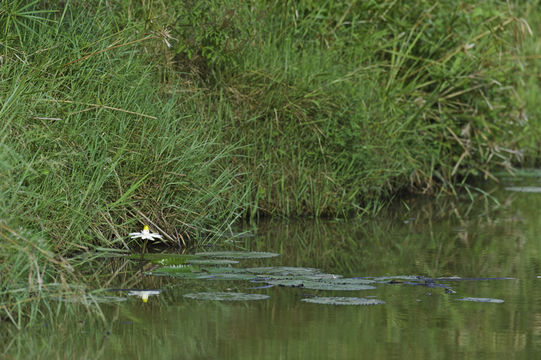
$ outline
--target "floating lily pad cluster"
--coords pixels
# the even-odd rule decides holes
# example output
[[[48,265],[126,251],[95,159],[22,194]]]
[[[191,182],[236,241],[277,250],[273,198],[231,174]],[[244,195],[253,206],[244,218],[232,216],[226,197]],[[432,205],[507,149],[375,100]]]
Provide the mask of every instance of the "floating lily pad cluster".
[[[149,273],[156,276],[168,276],[183,279],[208,280],[235,280],[253,282],[254,286],[247,288],[252,290],[268,288],[275,286],[324,291],[362,291],[376,289],[376,284],[398,284],[424,286],[430,288],[443,288],[446,293],[451,294],[456,293],[448,286],[439,281],[455,281],[472,279],[450,278],[435,279],[412,275],[379,277],[345,278],[340,275],[324,273],[314,268],[277,266],[259,267],[235,267],[241,260],[256,259],[265,259],[279,256],[279,254],[267,252],[218,251],[216,252],[203,252],[192,255],[178,255],[174,257],[170,256],[163,258],[153,257],[151,261],[161,266]],[[183,295],[188,298],[200,300],[235,301],[268,299],[268,295],[231,292],[201,292]],[[342,305],[373,305],[384,304],[384,301],[370,297],[331,297],[315,295],[301,300],[305,302],[319,304]],[[464,298],[456,300],[499,303],[504,300],[483,298]]]

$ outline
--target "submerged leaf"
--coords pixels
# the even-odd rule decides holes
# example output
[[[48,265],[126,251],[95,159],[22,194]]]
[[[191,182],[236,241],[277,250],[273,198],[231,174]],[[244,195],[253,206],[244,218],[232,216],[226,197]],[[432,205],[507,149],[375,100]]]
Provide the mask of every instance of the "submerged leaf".
[[[200,300],[230,301],[236,301],[257,300],[261,300],[269,298],[269,295],[257,294],[253,294],[230,292],[202,292],[196,293],[185,294],[184,297]]]
[[[381,300],[377,299],[372,299],[352,297],[316,297],[310,298],[303,299],[300,301],[318,304],[335,305],[370,305],[385,304],[385,302]]]

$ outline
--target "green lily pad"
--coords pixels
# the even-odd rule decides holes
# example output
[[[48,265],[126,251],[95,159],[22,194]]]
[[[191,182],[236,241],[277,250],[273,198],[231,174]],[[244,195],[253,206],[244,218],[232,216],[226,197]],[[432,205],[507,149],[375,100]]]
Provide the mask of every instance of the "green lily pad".
[[[154,271],[154,272],[158,272],[171,274],[182,273],[189,273],[200,272],[200,268],[198,266],[185,264],[186,265],[176,265],[164,266]]]
[[[376,283],[376,281],[371,279],[359,278],[348,278],[334,277],[336,278],[325,279],[321,279],[321,281],[336,284],[342,284],[361,285],[365,285],[372,284]]]
[[[236,273],[209,273],[207,274],[200,274],[199,279],[218,280],[248,280],[246,281],[252,280],[256,278],[256,276],[252,274]]]
[[[263,300],[269,298],[269,295],[259,294],[253,294],[230,292],[201,292],[199,293],[193,293],[185,294],[184,297],[200,300],[228,301],[242,301]]]
[[[318,290],[341,291],[349,291],[368,290],[372,290],[377,288],[371,285],[361,284],[341,284],[337,283],[335,284],[327,282],[320,282],[313,281],[309,282],[305,282],[303,287],[307,289]]]
[[[248,273],[243,268],[225,267],[207,267],[201,268],[196,265],[179,265],[175,266],[170,266],[159,268],[151,272],[150,275],[161,276],[165,276],[163,275],[184,279],[196,279],[219,280],[252,280],[258,277],[254,274]]]
[[[337,280],[341,279],[341,275],[327,274],[324,273],[308,275],[286,275],[266,274],[256,274],[262,280],[289,280],[312,281],[328,281],[333,282],[335,281],[340,282]],[[370,283],[374,283],[374,281],[370,281]]]
[[[280,256],[276,253],[267,252],[233,251],[216,251],[214,252],[200,252],[195,254],[196,256],[213,257],[217,258],[236,259],[251,259],[270,258]]]
[[[206,265],[227,265],[238,264],[239,262],[240,261],[225,259],[192,259],[194,260],[189,260],[185,261],[189,264]]]
[[[175,265],[171,266],[165,266],[144,274],[155,276],[168,276],[177,278],[188,279],[196,279],[200,278],[203,274],[198,266],[194,265]]]
[[[264,281],[268,284],[277,286],[290,287],[303,287],[304,283],[304,281],[303,280],[291,279],[278,279],[274,280]]]
[[[385,304],[385,302],[379,299],[351,297],[315,297],[313,298],[306,298],[301,300],[301,301],[310,303],[332,305],[370,305]]]
[[[341,291],[371,290],[376,288],[374,286],[363,284],[345,284],[335,283],[323,281],[303,280],[293,279],[287,279],[283,280],[271,280],[266,282],[269,284],[281,286],[296,287],[302,287],[306,289],[318,290]]]
[[[422,282],[425,280],[424,279],[418,276],[414,275],[401,275],[397,276],[393,276],[379,277],[373,278],[374,281],[379,282],[391,282],[395,283],[406,282]]]
[[[470,297],[466,297],[464,298],[458,299],[456,300],[463,301],[477,302],[490,303],[502,303],[505,301],[501,299],[487,298],[478,298]]]
[[[318,274],[320,271],[316,269],[311,268],[293,267],[257,267],[253,268],[249,268],[245,269],[247,272],[262,275],[269,275],[280,276],[284,277],[311,276]]]
[[[202,270],[203,271],[207,273],[213,274],[222,273],[242,273],[246,274],[247,273],[245,269],[243,268],[238,268],[229,266],[219,267],[214,267],[208,266],[210,267],[203,267]]]

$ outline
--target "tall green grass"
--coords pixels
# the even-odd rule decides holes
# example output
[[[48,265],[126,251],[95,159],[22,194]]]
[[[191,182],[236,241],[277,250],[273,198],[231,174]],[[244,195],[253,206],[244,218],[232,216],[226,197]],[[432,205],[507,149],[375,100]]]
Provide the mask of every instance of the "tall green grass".
[[[362,2],[356,3],[299,1],[256,7],[249,43],[235,60],[239,65],[232,70],[228,68],[219,72],[218,85],[221,97],[236,107],[228,131],[245,145],[243,154],[249,161],[244,163],[252,183],[257,185],[254,195],[259,210],[271,214],[300,215],[341,215],[364,210],[404,190],[454,192],[457,185],[465,184],[472,177],[490,177],[494,167],[509,168],[521,155],[516,139],[507,134],[523,132],[523,126],[517,109],[522,103],[516,92],[520,64],[515,58],[520,52],[520,38],[528,36],[526,21],[515,17],[513,9],[495,1],[450,3],[446,2]]]
[[[512,135],[520,139],[519,144],[525,155],[523,162],[524,166],[538,167],[541,162],[541,109],[539,106],[539,100],[541,97],[541,42],[538,35],[541,31],[541,17],[535,10],[541,5],[541,1],[537,1],[519,2],[515,2],[515,8],[517,15],[527,20],[528,30],[532,34],[524,39],[522,50],[515,59],[520,66],[515,75],[518,79],[520,86],[517,86],[517,91],[520,98],[519,106],[516,111],[518,112],[523,131]]]
[[[48,284],[66,284],[65,289],[84,279],[73,265],[73,254],[105,247],[136,248],[126,235],[147,223],[165,235],[166,244],[183,247],[213,241],[213,236],[230,229],[239,218],[270,216],[341,216],[376,213],[394,197],[408,191],[453,193],[475,176],[488,178],[495,167],[509,168],[522,154],[536,156],[538,120],[523,121],[526,111],[535,116],[538,87],[537,66],[532,61],[539,43],[529,36],[528,21],[535,30],[539,23],[534,14],[536,1],[512,4],[493,0],[452,2],[402,1],[331,1],[239,2],[224,0],[215,2],[123,1],[112,2],[71,0],[67,2],[0,0],[0,237],[8,250],[1,255],[0,276],[4,279],[0,293],[1,317],[20,325],[47,309],[35,296]],[[524,59],[523,40],[529,57]]]
[[[167,90],[162,84],[161,57],[155,62],[156,54],[165,46],[160,35],[143,33],[144,23],[128,23],[120,26],[106,4],[84,11],[83,4],[73,4],[45,21],[32,21],[41,14],[37,4],[22,10],[35,11],[2,40],[4,45],[0,73],[2,88],[0,95],[0,170],[0,222],[3,248],[8,247],[0,263],[2,317],[21,325],[23,316],[34,314],[38,308],[21,306],[31,302],[32,294],[68,278],[69,272],[56,257],[66,260],[79,251],[92,251],[98,247],[137,247],[127,237],[128,232],[140,230],[145,223],[162,232],[170,245],[184,247],[207,239],[228,229],[243,212],[245,189],[238,189],[236,169],[226,160],[234,156],[235,144],[225,143],[207,99],[198,89],[183,89],[180,79],[175,80],[175,88]],[[18,236],[19,228],[32,234]],[[12,3],[3,2],[4,9]]]

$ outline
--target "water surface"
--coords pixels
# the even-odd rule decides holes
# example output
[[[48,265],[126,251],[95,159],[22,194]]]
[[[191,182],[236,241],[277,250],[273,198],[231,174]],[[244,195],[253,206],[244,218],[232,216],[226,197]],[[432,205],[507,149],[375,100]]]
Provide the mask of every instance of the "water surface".
[[[108,291],[103,294],[126,297],[127,301],[101,305],[106,322],[89,321],[87,315],[59,317],[56,321],[43,321],[30,330],[3,332],[4,349],[0,353],[9,358],[172,359],[467,359],[536,358],[541,349],[541,218],[540,214],[541,194],[517,189],[541,186],[536,176],[525,180],[505,179],[502,185],[484,188],[492,197],[477,197],[477,201],[423,198],[403,200],[373,219],[321,221],[268,221],[247,229],[256,236],[224,240],[221,246],[197,251],[246,250],[280,253],[276,258],[241,260],[235,267],[273,266],[308,267],[347,277],[365,277],[415,275],[431,278],[453,277],[470,278],[515,278],[507,280],[436,280],[436,284],[446,287],[413,285],[401,282],[375,285],[376,289],[357,291],[327,291],[275,286],[270,288],[252,289],[260,285],[248,281],[188,280],[146,275],[157,265],[125,258],[104,259],[89,270],[98,273],[105,289],[162,289],[161,294],[150,296],[147,304],[123,291]],[[254,293],[268,295],[269,299],[253,301],[209,301],[186,298],[185,294],[210,291]],[[379,299],[386,303],[372,306],[320,305],[301,301],[314,296],[349,296]],[[495,302],[459,301],[465,298],[499,299]]]

